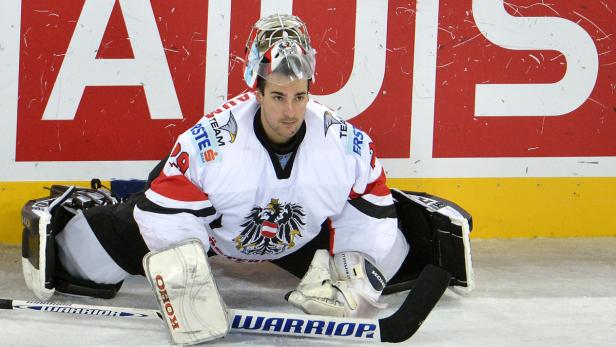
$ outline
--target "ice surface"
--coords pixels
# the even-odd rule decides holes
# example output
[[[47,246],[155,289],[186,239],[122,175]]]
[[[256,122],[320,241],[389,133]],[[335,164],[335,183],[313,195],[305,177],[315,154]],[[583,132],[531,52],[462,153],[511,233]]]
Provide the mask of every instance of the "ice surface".
[[[589,239],[473,240],[473,253],[476,276],[476,290],[465,298],[449,290],[413,338],[398,345],[407,346],[616,346],[616,238],[593,238]],[[135,320],[0,310],[0,346],[167,346],[171,343],[160,320]],[[298,280],[291,275],[271,264],[238,264],[215,258],[212,262],[218,284],[227,305],[234,308],[288,312],[297,312],[282,299],[285,293],[296,285]],[[111,300],[102,300],[55,295],[54,300],[74,303],[156,309],[155,300],[144,278],[134,277],[126,282],[117,297]],[[35,300],[23,282],[18,247],[0,246],[0,298]],[[217,346],[348,346],[347,342],[231,333],[224,339],[211,343]],[[406,293],[383,297],[390,307],[383,315],[392,312],[400,303]]]

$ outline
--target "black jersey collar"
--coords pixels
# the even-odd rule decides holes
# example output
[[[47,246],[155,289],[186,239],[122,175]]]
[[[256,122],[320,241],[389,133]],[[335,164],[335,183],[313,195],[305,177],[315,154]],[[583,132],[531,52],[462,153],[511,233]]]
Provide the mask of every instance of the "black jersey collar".
[[[257,138],[267,151],[276,173],[278,179],[286,179],[290,177],[291,171],[294,163],[294,159],[298,148],[301,143],[302,142],[306,132],[306,126],[305,121],[303,121],[297,133],[286,143],[281,145],[271,142],[266,134],[261,121],[261,109],[259,108],[255,115],[253,123],[254,130]],[[287,154],[291,153],[289,160],[284,169],[281,166],[278,158],[275,154]]]

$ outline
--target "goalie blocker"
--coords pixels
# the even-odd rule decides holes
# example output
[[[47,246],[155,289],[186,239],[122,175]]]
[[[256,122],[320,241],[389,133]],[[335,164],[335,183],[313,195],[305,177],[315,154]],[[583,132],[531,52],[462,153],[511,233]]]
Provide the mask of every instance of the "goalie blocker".
[[[474,284],[474,278],[471,255],[470,234],[472,227],[472,216],[461,207],[450,201],[425,193],[406,191],[391,189],[395,203],[399,226],[411,247],[409,254],[400,269],[383,290],[383,295],[409,289],[414,281],[428,264],[434,264],[448,271],[451,275],[450,286],[455,286],[460,292],[465,293],[472,291]]]

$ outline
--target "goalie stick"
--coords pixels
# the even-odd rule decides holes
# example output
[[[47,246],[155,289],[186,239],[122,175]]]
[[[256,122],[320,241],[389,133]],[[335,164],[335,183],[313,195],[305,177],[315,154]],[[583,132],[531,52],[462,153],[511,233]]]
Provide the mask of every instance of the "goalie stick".
[[[235,309],[227,309],[231,332],[237,332],[287,336],[368,341],[399,342],[407,340],[416,332],[432,310],[448,286],[450,278],[449,273],[438,267],[429,264],[421,273],[398,310],[388,317],[379,319],[343,318],[290,313],[281,313]],[[135,319],[156,317],[164,319],[160,312],[156,310],[93,305],[68,304],[49,302],[0,299],[0,309],[63,313],[77,315],[103,316]]]

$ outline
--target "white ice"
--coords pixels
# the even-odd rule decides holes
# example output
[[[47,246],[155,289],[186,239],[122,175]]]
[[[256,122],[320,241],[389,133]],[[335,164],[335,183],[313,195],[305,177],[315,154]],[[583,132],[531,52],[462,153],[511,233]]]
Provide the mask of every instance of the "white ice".
[[[473,253],[477,287],[471,295],[465,297],[448,290],[418,332],[409,340],[398,345],[403,346],[616,346],[616,238],[473,240]],[[169,346],[170,341],[162,322],[156,319],[144,320],[75,316],[63,314],[0,310],[0,346]],[[248,265],[213,259],[212,264],[219,287],[228,306],[236,308],[285,312],[297,312],[283,300],[284,294],[295,286],[298,280],[271,264]],[[102,300],[55,295],[54,301],[99,305],[147,308],[154,309],[156,305],[150,289],[143,278],[133,277],[126,282],[117,297],[111,300]],[[31,300],[36,299],[25,286],[21,273],[19,247],[0,245],[0,298]],[[348,345],[348,343],[316,339],[255,335],[232,333],[223,339],[209,344],[224,346],[297,346]],[[384,316],[397,307],[406,293],[401,293],[383,297],[390,307]]]

